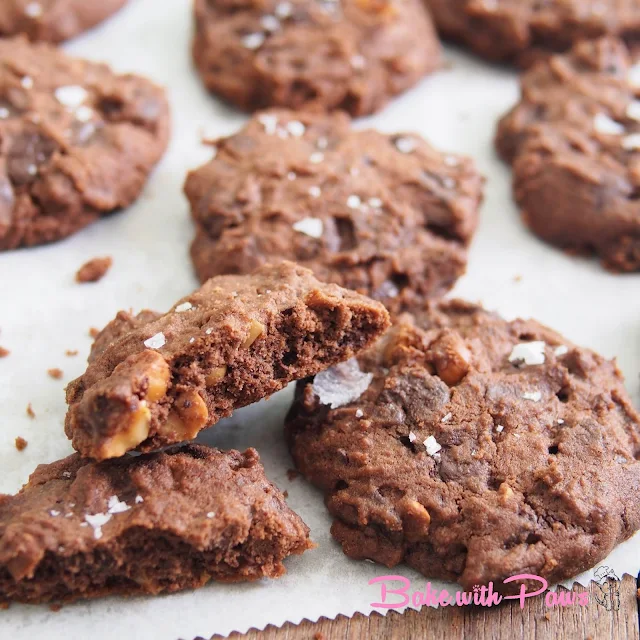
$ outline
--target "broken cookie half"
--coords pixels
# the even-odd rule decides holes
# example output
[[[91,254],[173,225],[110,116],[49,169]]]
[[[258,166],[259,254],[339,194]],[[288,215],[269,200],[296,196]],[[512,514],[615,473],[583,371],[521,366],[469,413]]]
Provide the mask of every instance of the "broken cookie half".
[[[383,305],[336,285],[320,283],[310,271],[287,261],[276,266],[268,265],[247,276],[214,277],[164,315],[146,311],[136,316],[121,312],[96,339],[85,374],[67,386],[68,412],[64,429],[80,454],[99,460],[118,457],[130,450],[146,451],[194,438],[198,432],[232,413],[236,409],[272,395],[292,381],[315,374],[348,359],[370,345],[389,326],[389,316]]]
[[[63,602],[109,595],[155,594],[200,587],[212,580],[228,582],[278,577],[286,572],[282,562],[289,555],[298,555],[315,546],[309,540],[309,528],[287,505],[281,492],[267,480],[256,450],[224,452],[200,445],[189,445],[176,450],[98,463],[82,459],[77,453],[56,463],[39,466],[25,487],[15,496],[0,495],[0,604],[19,602],[31,603]]]

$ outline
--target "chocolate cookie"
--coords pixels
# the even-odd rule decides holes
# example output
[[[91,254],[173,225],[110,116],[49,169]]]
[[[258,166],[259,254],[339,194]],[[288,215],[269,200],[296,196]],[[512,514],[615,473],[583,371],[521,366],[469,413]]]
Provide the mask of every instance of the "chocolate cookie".
[[[72,58],[50,45],[28,43],[24,38],[0,41],[0,250],[51,242],[68,236],[104,215],[129,205],[138,197],[150,172],[166,148],[169,131],[168,105],[163,90],[145,79],[134,75],[116,75],[105,65]]]
[[[427,12],[420,0],[195,0],[196,35],[193,45],[193,58],[204,83],[210,90],[248,111],[271,106],[323,110],[342,109],[356,116],[376,112],[393,96],[406,90],[441,65],[440,45]]]
[[[67,386],[68,412],[64,429],[77,451],[86,456],[98,459],[117,457],[134,448],[143,451],[194,438],[198,432],[232,413],[235,409],[255,402],[284,388],[291,381],[314,374],[348,358],[371,344],[389,325],[388,313],[381,304],[334,285],[321,284],[309,271],[286,261],[277,266],[267,265],[249,276],[223,276],[209,280],[202,288],[177,303],[171,311],[163,315],[145,311],[135,318],[123,311],[98,336],[85,374]]]
[[[39,466],[26,485],[16,496],[0,495],[0,603],[19,602],[33,603],[60,602],[111,595],[156,594],[200,587],[212,580],[231,582],[280,577],[285,571],[282,560],[293,554],[299,555],[312,547],[307,525],[288,507],[281,492],[267,480],[256,450],[226,452],[195,445],[172,451],[97,463],[81,459],[77,454],[52,464]]]
[[[618,36],[636,40],[640,34],[640,7],[635,0],[607,0],[600,2],[577,0],[556,0],[544,2],[537,0],[426,0],[438,29],[443,36],[466,45],[483,57],[493,61],[513,61],[522,66],[527,66],[553,52],[565,51],[581,39],[592,39],[607,35]]]
[[[334,519],[332,533],[349,557],[372,559],[390,567],[403,561],[428,577],[460,582],[467,589],[493,581],[499,590],[504,578],[525,572],[554,582],[569,578],[598,563],[640,527],[640,416],[632,407],[616,364],[572,344],[557,333],[533,321],[507,322],[477,306],[458,301],[431,304],[420,319],[404,315],[377,345],[346,367],[341,365],[298,384],[295,403],[287,419],[287,436],[297,468],[325,492],[327,505]]]
[[[266,262],[287,258],[312,269],[317,277],[356,290],[383,301],[392,310],[422,305],[427,297],[440,295],[450,289],[466,267],[466,248],[477,225],[483,182],[470,158],[439,153],[418,136],[410,134],[387,135],[371,130],[351,131],[349,118],[343,114],[326,115],[273,110],[256,115],[238,134],[218,141],[214,160],[188,175],[185,189],[198,230],[191,253],[200,280],[224,273],[247,273]]]
[[[45,41],[57,43],[75,36],[101,22],[124,6],[127,0],[101,0],[97,1],[75,0],[3,0],[0,4],[0,38],[24,33],[31,41]]]
[[[639,271],[640,264],[640,69],[623,43],[613,38],[578,44],[569,54],[556,56],[535,66],[522,77],[522,101],[500,121],[496,144],[501,155],[514,166],[514,193],[526,222],[533,231],[546,241],[572,251],[597,254],[605,267],[615,271]]]

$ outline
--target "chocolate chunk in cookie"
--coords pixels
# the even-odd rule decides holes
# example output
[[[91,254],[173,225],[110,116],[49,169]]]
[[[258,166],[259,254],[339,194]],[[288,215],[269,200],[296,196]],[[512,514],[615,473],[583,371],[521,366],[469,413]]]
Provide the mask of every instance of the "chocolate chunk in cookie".
[[[334,519],[332,532],[349,557],[372,559],[390,567],[404,562],[431,578],[459,581],[466,589],[493,581],[500,590],[504,578],[527,572],[554,582],[569,578],[598,563],[640,527],[640,416],[632,406],[616,364],[572,344],[557,333],[533,321],[509,321],[459,300],[430,305],[419,319],[404,315],[375,347],[359,357],[348,371],[343,365],[298,384],[295,403],[287,420],[287,435],[297,469],[326,493],[326,503]],[[343,382],[338,388],[331,380],[337,377]]]
[[[132,75],[117,75],[105,65],[72,58],[50,45],[29,43],[24,39],[0,40],[0,250],[48,243],[68,236],[104,215],[129,205],[139,196],[152,169],[166,148],[169,131],[168,105],[163,90],[144,78]]]
[[[73,37],[95,26],[123,7],[127,0],[3,0],[0,4],[0,38],[24,33],[31,41],[44,41],[56,43]]]
[[[444,294],[466,270],[467,246],[477,225],[483,182],[471,159],[438,152],[415,134],[386,135],[372,130],[351,130],[349,118],[342,114],[325,115],[274,110],[258,114],[237,134],[218,141],[214,160],[190,174],[184,187],[198,231],[190,253],[201,281],[222,273],[248,273],[263,263],[284,259],[293,260],[313,270],[317,277],[374,297],[395,311],[423,305],[426,298]]]
[[[29,603],[62,602],[112,595],[156,594],[200,587],[212,580],[231,582],[280,577],[285,571],[283,559],[310,550],[309,529],[287,505],[281,492],[267,480],[256,450],[226,452],[195,445],[165,452],[98,463],[81,459],[77,454],[60,461],[38,467],[26,486],[15,496],[0,495],[0,603],[21,602]]]
[[[640,6],[633,0],[595,2],[580,0],[557,0],[541,2],[537,0],[426,0],[438,29],[443,36],[466,45],[480,55],[490,60],[515,62],[521,66],[527,66],[551,53],[565,51],[581,39],[593,39],[603,36],[619,36],[635,41],[640,34]]]
[[[535,66],[522,77],[522,100],[500,123],[496,145],[504,159],[513,163],[515,197],[530,228],[544,240],[573,252],[597,254],[605,267],[615,271],[640,271],[640,68],[622,42],[612,38],[578,44],[569,54],[555,56]]]
[[[246,110],[275,106],[303,109],[327,110],[340,109],[355,115],[363,115],[377,111],[394,96],[408,89],[424,76],[441,66],[440,45],[427,12],[420,0],[246,0],[195,0],[195,39],[193,45],[193,58],[205,85],[213,92]]]
[[[163,315],[145,312],[136,317],[121,312],[103,331],[94,344],[86,373],[67,387],[68,412],[65,429],[75,448],[83,455],[98,459],[117,457],[132,449],[145,451],[194,438],[198,432],[232,413],[236,409],[260,400],[284,388],[291,381],[314,374],[356,354],[371,344],[389,325],[388,311],[379,303],[331,284],[321,284],[308,270],[287,262],[274,266],[267,265],[249,276],[223,276],[209,280],[202,288],[177,303],[171,311]]]

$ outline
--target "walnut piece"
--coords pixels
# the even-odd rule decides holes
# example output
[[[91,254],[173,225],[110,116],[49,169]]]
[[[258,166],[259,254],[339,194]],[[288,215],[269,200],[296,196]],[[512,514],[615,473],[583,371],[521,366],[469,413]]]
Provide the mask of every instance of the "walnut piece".
[[[241,347],[246,349],[250,347],[265,331],[265,326],[254,318],[251,322],[248,334]]]
[[[193,390],[187,390],[179,394],[175,401],[167,419],[157,430],[172,440],[189,440],[194,438],[207,424],[209,416],[208,410],[206,404],[199,394]]]
[[[448,330],[444,330],[436,340],[429,346],[428,356],[434,365],[438,376],[449,386],[454,386],[461,382],[470,370],[471,355],[462,338],[455,332]]]
[[[218,384],[225,376],[227,372],[227,365],[222,366],[213,368],[210,373],[205,376],[205,383],[207,387],[212,387]]]

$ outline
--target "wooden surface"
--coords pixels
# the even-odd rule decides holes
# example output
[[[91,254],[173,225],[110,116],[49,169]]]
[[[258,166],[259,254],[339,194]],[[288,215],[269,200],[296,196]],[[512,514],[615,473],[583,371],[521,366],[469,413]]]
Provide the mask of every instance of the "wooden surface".
[[[351,619],[340,617],[333,621],[322,619],[316,624],[305,622],[297,626],[289,623],[280,629],[269,627],[263,632],[252,631],[247,634],[232,634],[230,638],[250,640],[456,640],[639,640],[639,618],[636,580],[626,577],[620,585],[620,607],[618,611],[608,611],[596,602],[595,595],[599,588],[592,583],[589,606],[547,609],[542,598],[527,599],[524,611],[513,601],[492,609],[470,607],[438,609],[424,608],[419,612],[409,610],[402,615],[392,612],[385,616],[374,614],[369,617],[358,615]],[[584,591],[584,587],[577,587],[575,591]]]

